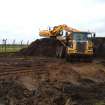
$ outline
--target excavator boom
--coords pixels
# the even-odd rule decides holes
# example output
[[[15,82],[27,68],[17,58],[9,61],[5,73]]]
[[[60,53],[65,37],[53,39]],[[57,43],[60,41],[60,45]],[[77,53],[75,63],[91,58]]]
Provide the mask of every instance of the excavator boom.
[[[80,31],[74,28],[68,26],[64,24],[62,25],[55,26],[52,30],[41,30],[39,33],[40,36],[47,37],[51,37],[56,36],[54,37],[59,36],[59,33],[63,30],[70,32],[80,32]]]

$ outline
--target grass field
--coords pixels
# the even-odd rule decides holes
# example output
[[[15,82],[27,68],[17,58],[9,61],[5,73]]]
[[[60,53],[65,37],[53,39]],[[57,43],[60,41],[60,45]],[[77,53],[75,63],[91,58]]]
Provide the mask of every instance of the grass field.
[[[28,46],[26,45],[21,45],[15,44],[17,45],[13,45],[7,44],[9,45],[0,45],[0,53],[12,52],[16,52],[22,49],[22,48],[26,48]]]

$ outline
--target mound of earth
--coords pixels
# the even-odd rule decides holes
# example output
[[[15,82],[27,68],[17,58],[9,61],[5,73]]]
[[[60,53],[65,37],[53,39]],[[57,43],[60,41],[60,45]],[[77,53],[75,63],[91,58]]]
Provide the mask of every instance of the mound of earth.
[[[105,57],[105,37],[96,37],[94,41],[95,49],[95,53],[97,57]]]
[[[17,55],[32,56],[51,56],[49,57],[54,56],[56,55],[56,46],[58,45],[59,41],[55,39],[49,38],[41,38],[43,39],[38,39],[31,43],[28,47],[29,48],[25,48],[18,52]],[[105,57],[105,49],[104,51],[105,47],[105,38],[103,38],[97,37],[96,39],[95,37],[94,43],[95,47],[94,45],[94,49],[96,57]]]
[[[56,46],[58,42],[56,39],[44,38],[40,39],[35,40],[37,41],[32,42],[28,48],[22,49],[19,53],[18,51],[18,55],[33,56],[44,56],[42,55],[47,56],[55,56],[56,52],[55,53],[56,49],[55,51],[56,47]]]

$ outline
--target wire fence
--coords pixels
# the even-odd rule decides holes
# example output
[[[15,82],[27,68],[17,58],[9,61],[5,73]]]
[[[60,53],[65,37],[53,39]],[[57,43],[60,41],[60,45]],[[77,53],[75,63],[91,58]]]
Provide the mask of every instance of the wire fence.
[[[26,43],[24,40],[16,41],[18,40],[11,40],[11,41],[6,39],[2,39],[1,41],[0,39],[0,53],[14,52],[16,52],[22,49],[23,48],[24,48],[28,47],[29,43],[29,39]]]

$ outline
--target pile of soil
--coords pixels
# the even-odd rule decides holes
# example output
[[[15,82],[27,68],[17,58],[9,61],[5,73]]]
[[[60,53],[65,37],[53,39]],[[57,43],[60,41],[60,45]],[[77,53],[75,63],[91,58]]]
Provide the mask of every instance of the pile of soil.
[[[95,49],[95,53],[97,57],[105,57],[105,37],[96,37],[94,41]]]
[[[32,56],[51,56],[49,57],[54,56],[56,56],[56,46],[58,45],[59,41],[55,39],[47,38],[41,38],[43,39],[38,39],[30,44],[28,47],[29,48],[25,48],[21,50],[21,51],[17,53],[17,55]],[[96,57],[105,57],[105,38],[97,37],[96,39],[95,37],[94,44],[95,45],[94,48]]]
[[[36,41],[32,42],[28,48],[22,49],[19,53],[18,51],[18,55],[33,56],[44,56],[42,55],[47,56],[55,56],[56,52],[55,53],[56,49],[55,51],[58,41],[55,39],[47,38],[43,38],[41,39],[37,39]]]

